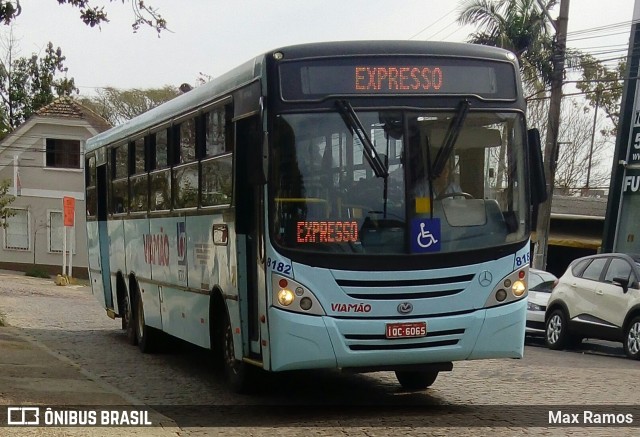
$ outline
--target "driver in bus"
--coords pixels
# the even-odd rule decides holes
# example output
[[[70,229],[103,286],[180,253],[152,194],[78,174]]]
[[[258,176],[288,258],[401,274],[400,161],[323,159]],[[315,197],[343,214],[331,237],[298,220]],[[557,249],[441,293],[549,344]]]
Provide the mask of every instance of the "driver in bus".
[[[442,171],[433,181],[433,197],[438,198],[445,195],[457,193],[461,193],[463,191],[459,184],[452,178],[450,178],[450,169],[451,167],[449,162],[447,162]],[[423,176],[415,183],[413,191],[414,197],[430,197],[430,182],[427,177]]]

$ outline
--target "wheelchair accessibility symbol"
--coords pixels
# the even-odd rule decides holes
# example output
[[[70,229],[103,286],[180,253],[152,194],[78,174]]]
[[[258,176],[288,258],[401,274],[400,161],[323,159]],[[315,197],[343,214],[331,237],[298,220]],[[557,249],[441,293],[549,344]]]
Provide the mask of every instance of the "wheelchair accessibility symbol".
[[[413,219],[411,228],[412,252],[416,253],[441,251],[441,239],[440,235],[441,231],[439,218],[435,218],[433,219]]]
[[[427,248],[434,244],[438,243],[438,241],[433,235],[430,231],[425,228],[426,224],[424,223],[420,223],[420,232],[417,237],[417,244],[423,248]]]

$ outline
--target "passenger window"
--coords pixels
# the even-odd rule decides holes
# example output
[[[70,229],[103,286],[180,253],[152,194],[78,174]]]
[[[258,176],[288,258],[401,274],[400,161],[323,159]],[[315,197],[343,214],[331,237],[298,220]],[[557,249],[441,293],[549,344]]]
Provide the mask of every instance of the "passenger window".
[[[612,283],[614,278],[620,278],[629,279],[631,274],[631,267],[627,261],[617,258],[613,258],[609,266],[604,280],[608,283]]]
[[[180,164],[194,161],[196,158],[196,150],[195,119],[189,119],[184,121],[180,125],[180,138],[179,143],[180,155],[179,162]]]
[[[572,272],[573,276],[577,277],[581,277],[585,269],[589,263],[590,261],[588,258],[587,260],[583,260],[576,263],[572,268]]]
[[[155,162],[154,169],[160,169],[168,167],[168,141],[167,130],[165,129],[155,133]]]
[[[133,161],[133,168],[132,174],[139,174],[144,173],[146,169],[145,162],[145,153],[144,138],[138,138],[132,145]]]
[[[601,276],[602,271],[607,261],[607,258],[595,258],[584,271],[582,275],[582,278],[597,281],[599,281]]]
[[[225,152],[226,150],[226,127],[224,106],[213,110],[205,114],[205,156],[207,157],[216,156]]]
[[[122,214],[128,212],[128,175],[129,165],[128,144],[124,144],[112,150],[112,169],[111,196],[109,210],[110,214]]]

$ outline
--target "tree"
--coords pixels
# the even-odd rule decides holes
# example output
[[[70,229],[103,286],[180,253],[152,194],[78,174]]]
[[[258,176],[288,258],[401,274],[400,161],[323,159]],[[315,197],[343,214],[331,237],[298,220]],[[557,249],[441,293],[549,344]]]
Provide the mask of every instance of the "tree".
[[[157,9],[147,5],[143,0],[121,0],[123,4],[130,2],[134,13],[134,21],[132,25],[134,33],[142,26],[148,26],[155,29],[159,35],[162,30],[166,29],[166,20],[158,13]],[[59,4],[65,4],[80,9],[80,19],[87,25],[91,27],[99,26],[109,21],[103,6],[91,6],[91,0],[57,0]],[[9,24],[19,16],[22,10],[20,0],[12,0],[10,1],[0,0],[0,21]],[[118,0],[108,0],[111,2]]]
[[[617,132],[621,101],[623,89],[623,84],[626,67],[626,60],[619,61],[616,70],[609,69],[591,55],[584,55],[581,59],[582,80],[577,83],[576,87],[580,90],[586,93],[586,98],[594,108],[601,108],[607,115],[614,127],[608,130],[607,134],[615,136]]]
[[[9,179],[0,182],[0,217],[2,217],[2,222],[1,220],[0,225],[4,228],[8,227],[7,218],[14,215],[14,212],[8,206],[15,200],[15,196],[7,194],[10,186],[11,186],[11,182]]]
[[[558,156],[558,165],[556,171],[554,183],[555,190],[564,195],[580,195],[587,184],[587,167],[591,162],[591,171],[589,177],[589,187],[603,187],[608,186],[610,175],[609,166],[603,166],[606,157],[605,153],[609,144],[609,137],[603,120],[597,120],[596,130],[601,134],[594,138],[593,150],[591,146],[593,124],[594,120],[590,113],[591,109],[580,99],[569,100],[565,98],[561,110],[561,120],[559,136],[561,140]],[[529,101],[527,112],[529,122],[539,127],[541,132],[545,132],[548,121],[549,102],[547,98]]]
[[[553,48],[553,38],[545,16],[545,12],[540,10],[537,0],[462,0],[461,5],[461,11],[458,17],[458,22],[463,25],[476,25],[480,30],[471,34],[468,42],[499,47],[512,51],[518,59],[524,81],[539,90],[551,82],[553,67],[551,61],[551,55]],[[557,4],[557,0],[548,0],[544,6],[547,11],[551,9]]]
[[[15,57],[13,39],[11,34],[6,45],[7,50],[4,59],[0,60],[0,102],[2,106],[0,113],[0,137],[4,135],[18,126],[39,109],[53,101],[56,97],[77,92],[73,78],[66,78],[67,69],[64,65],[65,58],[60,47],[55,48],[50,41],[45,50],[44,57],[33,54],[29,57]]]
[[[180,94],[179,90],[172,86],[166,86],[162,88],[121,90],[110,87],[99,90],[96,97],[84,98],[80,100],[83,105],[91,109],[115,126],[122,123],[159,105],[172,99]]]

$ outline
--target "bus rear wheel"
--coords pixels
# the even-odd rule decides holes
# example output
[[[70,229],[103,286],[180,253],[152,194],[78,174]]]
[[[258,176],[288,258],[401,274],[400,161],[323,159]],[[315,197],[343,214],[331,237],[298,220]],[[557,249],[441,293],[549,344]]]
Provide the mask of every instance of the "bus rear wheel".
[[[135,346],[137,344],[136,325],[134,314],[129,294],[125,289],[122,299],[123,310],[122,321],[122,327],[126,333],[128,343]]]
[[[403,388],[411,390],[419,390],[428,388],[434,383],[439,373],[438,371],[395,371],[396,377]]]

